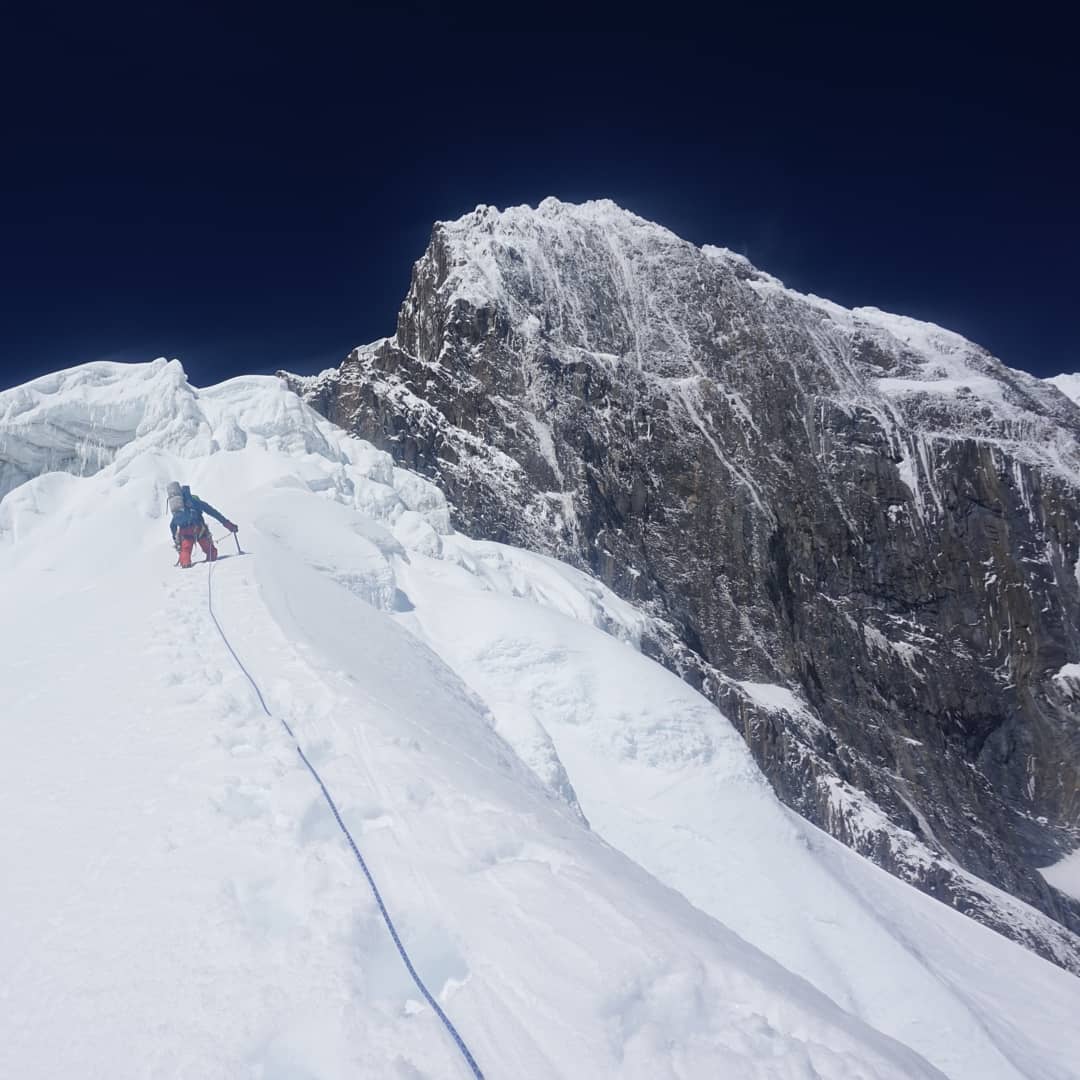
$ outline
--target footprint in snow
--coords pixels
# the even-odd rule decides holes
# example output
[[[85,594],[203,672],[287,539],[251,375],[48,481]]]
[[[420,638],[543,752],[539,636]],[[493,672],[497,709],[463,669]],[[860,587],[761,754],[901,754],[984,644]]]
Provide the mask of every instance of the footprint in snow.
[[[423,1071],[412,1063],[399,1057],[391,1064],[393,1080],[435,1080],[432,1074]]]
[[[435,793],[431,785],[424,778],[417,777],[408,783],[405,790],[405,794],[411,804],[421,809],[427,807],[434,797]]]
[[[301,819],[298,828],[298,837],[300,842],[304,844],[314,844],[331,842],[339,836],[338,827],[326,803],[321,797],[310,802]]]
[[[339,835],[338,826],[325,800],[321,797],[316,797],[309,804],[300,822],[299,835],[303,843],[322,842],[336,839]],[[353,836],[359,838],[370,833],[393,827],[395,820],[374,802],[340,807],[342,819]]]
[[[228,781],[225,792],[211,800],[219,813],[236,822],[240,822],[266,816],[270,813],[269,792],[265,787],[236,779]]]
[[[234,731],[223,733],[215,733],[212,740],[232,755],[238,757],[243,757],[255,755],[261,750],[263,744],[252,739],[244,724],[239,724]]]

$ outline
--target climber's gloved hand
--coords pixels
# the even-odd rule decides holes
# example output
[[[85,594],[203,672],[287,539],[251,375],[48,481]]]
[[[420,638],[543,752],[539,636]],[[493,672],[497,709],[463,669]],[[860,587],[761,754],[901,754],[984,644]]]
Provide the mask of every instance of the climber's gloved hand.
[[[228,521],[224,523],[226,528],[230,533],[236,533],[238,530],[238,525]]]

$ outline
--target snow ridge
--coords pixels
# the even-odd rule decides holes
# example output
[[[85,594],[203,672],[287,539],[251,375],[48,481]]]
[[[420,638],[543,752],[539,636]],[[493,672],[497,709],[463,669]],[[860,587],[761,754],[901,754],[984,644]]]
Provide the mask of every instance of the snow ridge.
[[[202,568],[171,570],[163,489],[177,475],[238,520],[248,554],[214,567],[214,603],[237,654],[337,796],[342,819],[359,839],[437,1002],[453,1011],[486,1073],[534,1078],[740,1076],[1063,1080],[1080,1060],[1072,1017],[1080,1007],[1080,981],[895,880],[783,810],[724,714],[638,650],[647,618],[594,579],[552,559],[452,532],[439,490],[321,419],[274,379],[254,377],[203,390],[188,387],[177,365],[69,372],[51,390],[18,391],[68,432],[110,420],[109,461],[90,471],[76,455],[57,454],[72,472],[41,472],[0,499],[0,623],[12,740],[19,755],[0,792],[0,1073],[19,1077],[193,1075],[208,1078],[378,1075],[413,1080],[447,1076],[445,1035],[399,966],[335,825],[286,735],[257,708],[205,615]],[[169,415],[148,424],[155,379],[172,391],[192,442],[177,441]],[[86,572],[85,537],[124,537],[123,553]],[[0,428],[24,472],[36,461],[24,423]],[[786,708],[791,698],[756,685],[753,692]]]

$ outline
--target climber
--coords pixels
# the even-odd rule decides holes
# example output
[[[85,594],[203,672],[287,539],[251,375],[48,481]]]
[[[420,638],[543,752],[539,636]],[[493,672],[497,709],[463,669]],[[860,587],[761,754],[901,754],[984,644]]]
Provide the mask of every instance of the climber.
[[[191,493],[190,488],[171,481],[167,488],[169,509],[172,515],[170,525],[174,545],[179,553],[179,565],[183,568],[191,567],[191,557],[194,544],[197,540],[208,561],[217,560],[218,553],[202,514],[208,514],[219,521],[230,532],[236,534],[238,527],[209,505]]]

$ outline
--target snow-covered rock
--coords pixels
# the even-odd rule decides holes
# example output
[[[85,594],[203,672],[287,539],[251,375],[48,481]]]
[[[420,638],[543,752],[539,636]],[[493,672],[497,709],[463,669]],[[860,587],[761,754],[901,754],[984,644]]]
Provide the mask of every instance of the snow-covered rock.
[[[911,319],[798,294],[729,250],[695,246],[605,200],[572,206],[549,198],[537,207],[485,208],[436,226],[428,250],[416,264],[394,337],[358,349],[336,370],[291,382],[318,411],[439,483],[463,531],[557,556],[589,571],[651,616],[644,646],[730,714],[787,805],[907,880],[1080,972],[1080,906],[1046,884],[1037,870],[1079,843],[1076,810],[1080,789],[1075,703],[1054,673],[1080,657],[1080,408],[1046,382],[1014,370],[956,333]],[[1038,929],[1014,914],[1001,889],[1039,907],[1048,917]],[[759,683],[790,692],[788,707],[746,692]]]
[[[38,1078],[445,1077],[469,1075],[455,1047],[402,968],[360,871],[279,718],[319,769],[363,851],[417,966],[489,1077],[784,1077],[1062,1080],[1080,1066],[1080,980],[892,878],[783,808],[725,715],[642,652],[651,620],[592,577],[546,557],[452,533],[438,489],[317,417],[274,379],[250,378],[196,391],[175,364],[65,372],[62,387],[9,392],[22,402],[47,393],[57,428],[110,429],[108,463],[64,454],[0,499],[0,626],[7,761],[0,798],[0,1076]],[[238,521],[245,550],[212,569],[213,611],[278,719],[268,719],[209,618],[207,566],[173,569],[163,491],[176,477]],[[28,472],[32,431],[5,422],[0,432]],[[799,699],[758,683],[746,689],[765,706],[794,711]],[[149,420],[161,379],[191,437],[179,436],[168,410]],[[1013,900],[1018,919],[1043,917]]]

